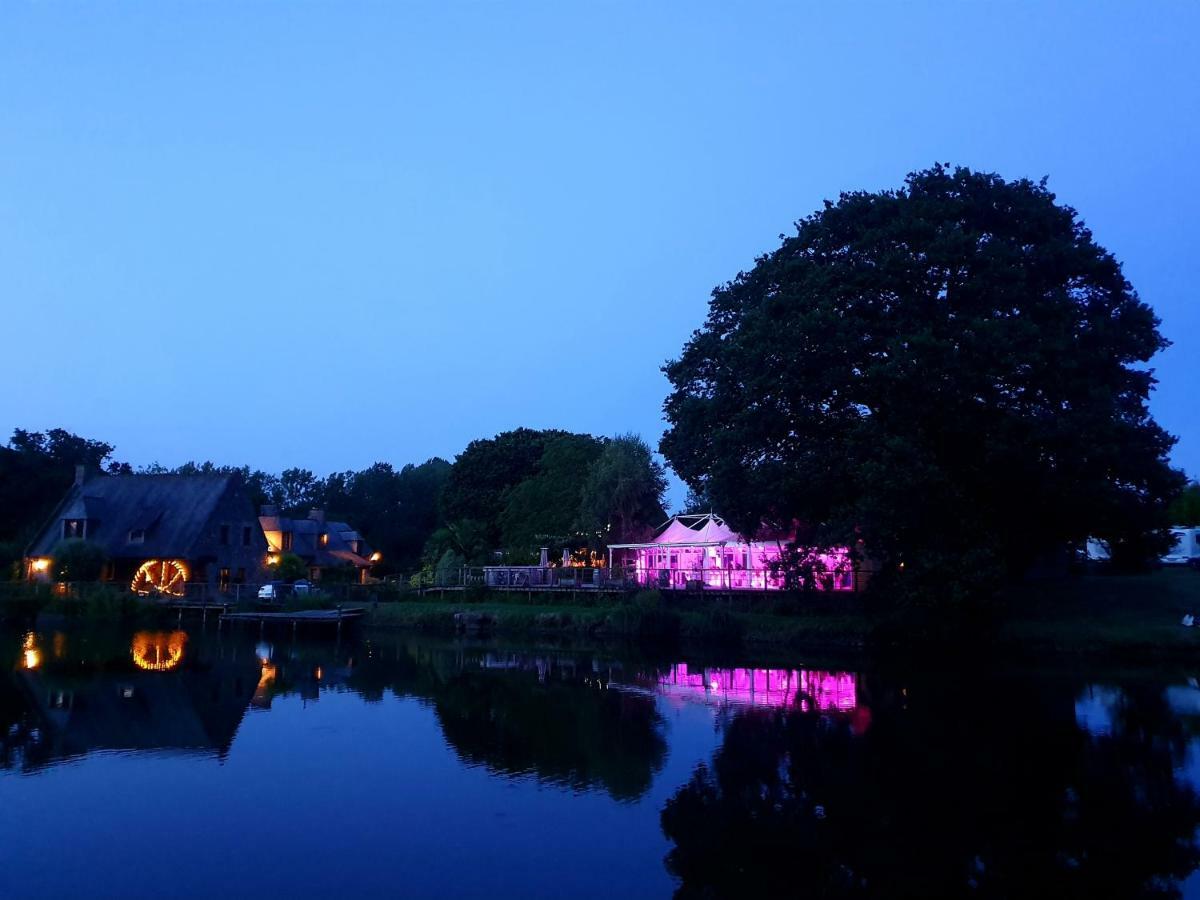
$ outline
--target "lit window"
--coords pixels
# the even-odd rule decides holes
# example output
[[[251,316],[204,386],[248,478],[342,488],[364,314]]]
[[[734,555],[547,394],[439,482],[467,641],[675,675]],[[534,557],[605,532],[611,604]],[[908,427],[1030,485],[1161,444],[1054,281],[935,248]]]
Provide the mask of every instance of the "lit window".
[[[321,533],[319,537],[319,543],[321,547],[326,547],[329,541],[329,537],[328,533]]]

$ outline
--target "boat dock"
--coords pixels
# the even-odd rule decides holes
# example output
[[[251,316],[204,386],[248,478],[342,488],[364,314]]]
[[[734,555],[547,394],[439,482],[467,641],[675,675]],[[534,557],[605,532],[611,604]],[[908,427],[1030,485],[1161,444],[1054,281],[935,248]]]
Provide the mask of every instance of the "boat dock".
[[[207,617],[210,611],[219,614],[225,614],[229,611],[233,604],[227,601],[177,599],[155,601],[159,608],[177,612],[180,623],[185,612],[189,613],[200,612],[203,621],[207,621]]]
[[[340,633],[342,623],[359,619],[365,614],[365,608],[360,607],[326,610],[311,610],[291,612],[279,611],[259,611],[225,612],[220,616],[219,623],[230,621],[240,621],[257,622],[262,629],[267,623],[291,624],[294,630],[300,623],[313,624],[335,624]]]

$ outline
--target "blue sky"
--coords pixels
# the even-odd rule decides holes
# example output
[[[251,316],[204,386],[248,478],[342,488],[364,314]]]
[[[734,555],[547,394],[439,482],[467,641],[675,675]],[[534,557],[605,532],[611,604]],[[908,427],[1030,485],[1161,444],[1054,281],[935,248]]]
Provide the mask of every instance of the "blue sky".
[[[64,427],[114,444],[134,464],[210,459],[277,470],[297,464],[318,472],[455,455],[469,440],[521,425],[659,437],[666,383],[658,368],[703,320],[709,291],[778,243],[778,235],[840,190],[897,187],[908,171],[942,160],[1012,176],[1048,177],[1060,199],[1076,208],[1158,314],[1174,347],[1157,359],[1156,417],[1181,439],[1174,461],[1200,475],[1200,413],[1197,406],[1200,152],[1200,4],[1126,4],[326,3],[10,3],[0,6],[0,300],[4,305],[0,429]]]

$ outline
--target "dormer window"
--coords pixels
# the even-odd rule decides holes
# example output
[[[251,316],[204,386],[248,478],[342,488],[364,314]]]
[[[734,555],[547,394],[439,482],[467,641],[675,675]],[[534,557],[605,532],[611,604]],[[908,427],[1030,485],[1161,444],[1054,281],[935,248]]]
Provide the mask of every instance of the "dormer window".
[[[128,539],[128,544],[144,544],[146,535],[145,529],[141,528],[133,529],[129,532]]]
[[[86,538],[86,519],[65,519],[63,522],[63,539],[81,538]]]

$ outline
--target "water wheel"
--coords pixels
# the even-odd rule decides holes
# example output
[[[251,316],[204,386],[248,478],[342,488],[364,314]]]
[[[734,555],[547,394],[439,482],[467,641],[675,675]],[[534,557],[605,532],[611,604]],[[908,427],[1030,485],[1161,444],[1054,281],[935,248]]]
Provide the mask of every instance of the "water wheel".
[[[139,567],[131,584],[131,590],[141,595],[156,594],[177,597],[183,597],[187,575],[186,568],[182,562],[174,560],[148,560]]]

